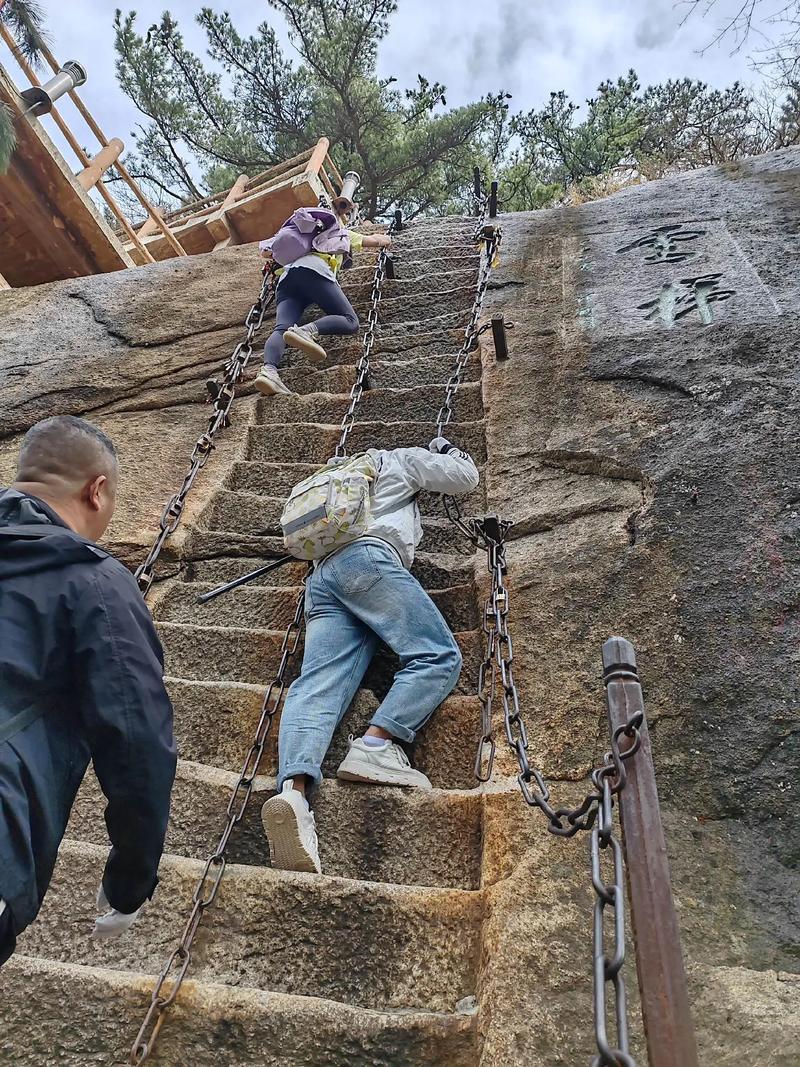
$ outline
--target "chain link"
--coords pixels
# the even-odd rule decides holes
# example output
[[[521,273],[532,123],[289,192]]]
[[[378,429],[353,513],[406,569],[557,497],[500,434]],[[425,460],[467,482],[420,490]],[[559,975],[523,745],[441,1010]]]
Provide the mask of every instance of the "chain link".
[[[529,742],[513,671],[513,645],[508,626],[510,600],[506,581],[506,537],[513,524],[492,515],[466,523],[480,546],[486,550],[491,589],[484,605],[485,656],[479,670],[478,692],[481,702],[481,733],[475,763],[475,774],[480,782],[490,779],[496,752],[492,716],[498,696],[502,703],[506,741],[518,764],[518,784],[527,805],[539,808],[546,815],[548,832],[560,837],[571,837],[583,830],[590,830],[592,884],[595,892],[593,946],[594,970],[595,1034],[599,1054],[592,1062],[592,1067],[637,1067],[629,1052],[625,983],[621,972],[625,959],[625,893],[622,849],[613,832],[613,798],[625,787],[627,775],[625,764],[640,748],[643,713],[638,711],[612,733],[611,750],[591,776],[593,788],[575,808],[551,806],[549,789],[540,771],[530,765],[528,754]],[[607,989],[614,988],[617,1047],[610,1046],[606,1031]],[[605,950],[605,908],[611,907],[614,919],[613,953],[609,956]],[[601,873],[602,855],[611,855],[611,882],[605,883]],[[630,741],[623,747],[623,737]]]
[[[213,401],[213,409],[206,430],[199,436],[191,454],[189,468],[178,491],[172,496],[165,507],[159,523],[159,531],[146,557],[134,574],[143,596],[147,596],[155,576],[155,567],[166,541],[177,529],[184,511],[187,497],[196,479],[208,460],[214,448],[216,435],[229,425],[231,408],[235,397],[235,391],[253,354],[254,337],[261,327],[267,310],[274,298],[274,275],[264,268],[260,294],[245,318],[246,336],[236,347],[224,366],[224,375]]]
[[[278,669],[263,698],[261,714],[253,742],[245,758],[238,781],[231,794],[226,811],[226,822],[214,850],[207,860],[192,897],[192,909],[179,941],[166,963],[153,990],[150,1004],[130,1053],[129,1064],[138,1067],[149,1059],[168,1010],[176,998],[191,964],[193,942],[200,926],[205,912],[216,900],[226,868],[226,849],[234,830],[244,817],[253,789],[273,720],[281,704],[285,689],[287,669],[298,648],[303,631],[305,580],[297,599],[294,616],[284,633]]]
[[[369,307],[362,344],[362,351],[357,367],[356,379],[351,389],[348,406],[340,424],[340,437],[334,453],[335,458],[344,458],[347,454],[347,441],[351,430],[355,422],[355,414],[364,392],[369,386],[370,358],[375,340],[375,333],[378,323],[380,302],[382,298],[382,287],[387,271],[388,250],[384,248],[379,253],[374,273]],[[397,223],[393,220],[386,231],[390,237],[393,233]]]

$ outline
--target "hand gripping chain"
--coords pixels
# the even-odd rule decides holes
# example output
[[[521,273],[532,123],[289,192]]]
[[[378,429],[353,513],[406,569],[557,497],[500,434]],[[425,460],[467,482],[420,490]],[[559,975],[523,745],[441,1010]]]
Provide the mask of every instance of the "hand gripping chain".
[[[286,671],[299,646],[304,624],[305,581],[297,599],[294,616],[283,637],[279,667],[263,698],[261,715],[255,736],[228,804],[226,822],[215,849],[208,859],[192,896],[192,909],[177,946],[168,959],[153,989],[150,1004],[130,1053],[129,1065],[137,1067],[149,1060],[169,1008],[174,1002],[190,967],[193,943],[205,912],[216,900],[226,867],[226,850],[234,829],[243,819],[250,799],[273,719],[281,705],[286,685]],[[369,356],[374,343],[382,285],[386,273],[387,253],[383,248],[378,257],[373,280],[370,307],[356,381],[350,395],[350,403],[341,425],[341,435],[335,456],[344,456],[349,433],[355,421],[355,412],[363,394],[369,371]],[[225,401],[223,422],[233,399],[233,387],[239,380],[252,352],[252,336],[263,320],[267,281],[266,276],[260,297],[247,317],[248,335],[244,343],[237,348],[225,368],[229,370],[239,355],[245,355],[234,378],[227,374],[220,391],[220,396],[228,387],[230,398]],[[163,543],[176,526],[183,508],[183,500],[196,475],[193,464],[181,490],[172,500],[165,511],[161,534],[148,557],[150,583],[152,579],[152,567]],[[173,503],[181,503],[173,526],[164,534],[166,516],[176,513]],[[216,414],[212,419],[207,437],[211,437],[224,422],[216,423]],[[387,232],[393,233],[394,223]]]
[[[274,299],[274,275],[264,268],[260,294],[245,318],[246,336],[236,347],[224,366],[224,376],[213,400],[213,409],[207,429],[199,437],[191,454],[189,469],[178,492],[168,501],[159,523],[159,532],[142,564],[136,569],[135,576],[143,596],[147,595],[155,577],[154,568],[166,541],[176,530],[182,518],[187,496],[200,472],[205,465],[215,446],[214,440],[219,431],[227,427],[236,389],[252,356],[255,335],[262,326],[266,311]]]

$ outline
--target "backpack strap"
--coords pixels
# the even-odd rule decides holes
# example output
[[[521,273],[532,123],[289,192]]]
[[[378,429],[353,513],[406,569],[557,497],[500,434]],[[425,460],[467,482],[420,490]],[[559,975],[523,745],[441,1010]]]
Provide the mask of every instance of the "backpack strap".
[[[45,713],[45,709],[40,707],[30,706],[0,725],[0,743],[6,742],[12,738],[34,722],[41,718]]]

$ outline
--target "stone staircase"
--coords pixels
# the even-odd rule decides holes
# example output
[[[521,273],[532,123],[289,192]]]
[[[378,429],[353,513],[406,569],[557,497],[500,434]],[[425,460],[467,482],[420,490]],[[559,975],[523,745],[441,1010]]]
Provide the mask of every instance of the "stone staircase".
[[[229,864],[216,906],[209,910],[195,944],[192,969],[150,1061],[163,1067],[334,1065],[477,1067],[480,1057],[477,1010],[485,897],[482,885],[484,796],[471,774],[481,707],[473,693],[482,649],[476,568],[483,565],[434,500],[422,496],[425,537],[413,569],[449,621],[465,657],[458,689],[441,707],[415,746],[414,761],[433,781],[432,793],[344,784],[333,778],[349,733],[361,730],[391,681],[395,665],[388,653],[377,656],[332,745],[315,805],[324,874],[317,876],[272,871],[258,813],[275,789],[277,729],[274,724],[246,818],[229,846]],[[26,991],[0,1042],[15,1064],[123,1065],[149,999],[148,994],[188,915],[193,888],[219,833],[226,804],[259,717],[264,687],[276,670],[284,628],[292,617],[305,565],[292,565],[206,605],[197,605],[197,594],[256,567],[280,545],[278,518],[288,488],[333,453],[360,346],[350,338],[331,341],[327,364],[315,370],[296,355],[284,378],[299,395],[259,399],[242,460],[234,463],[189,541],[181,574],[156,586],[151,602],[164,646],[180,756],[159,892],[131,935],[105,945],[89,939],[95,890],[107,848],[102,798],[91,775],[80,794],[42,915],[21,940],[13,971]],[[348,448],[428,444],[472,301],[479,262],[469,220],[450,219],[403,231],[396,240],[397,280],[386,280],[371,379]],[[451,436],[482,464],[485,454],[479,358],[474,356],[458,396]],[[373,267],[370,261],[350,273],[346,286],[364,317]],[[464,505],[472,513],[484,509],[483,486]]]

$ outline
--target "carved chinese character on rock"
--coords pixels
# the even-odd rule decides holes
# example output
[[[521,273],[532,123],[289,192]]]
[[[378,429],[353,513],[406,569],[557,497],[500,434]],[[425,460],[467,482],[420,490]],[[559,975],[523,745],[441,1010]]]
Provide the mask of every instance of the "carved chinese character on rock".
[[[658,227],[645,236],[617,250],[618,254],[627,253],[637,249],[648,250],[644,258],[644,263],[669,263],[682,262],[698,254],[698,250],[684,247],[687,243],[696,241],[707,233],[702,229],[684,229],[683,223]]]
[[[705,325],[710,325],[714,320],[712,303],[726,301],[735,295],[735,290],[722,288],[720,284],[723,274],[717,273],[672,282],[663,286],[658,296],[638,306],[639,310],[647,311],[645,318],[649,320],[660,318],[665,325],[672,326],[679,320],[696,311],[701,322]]]

